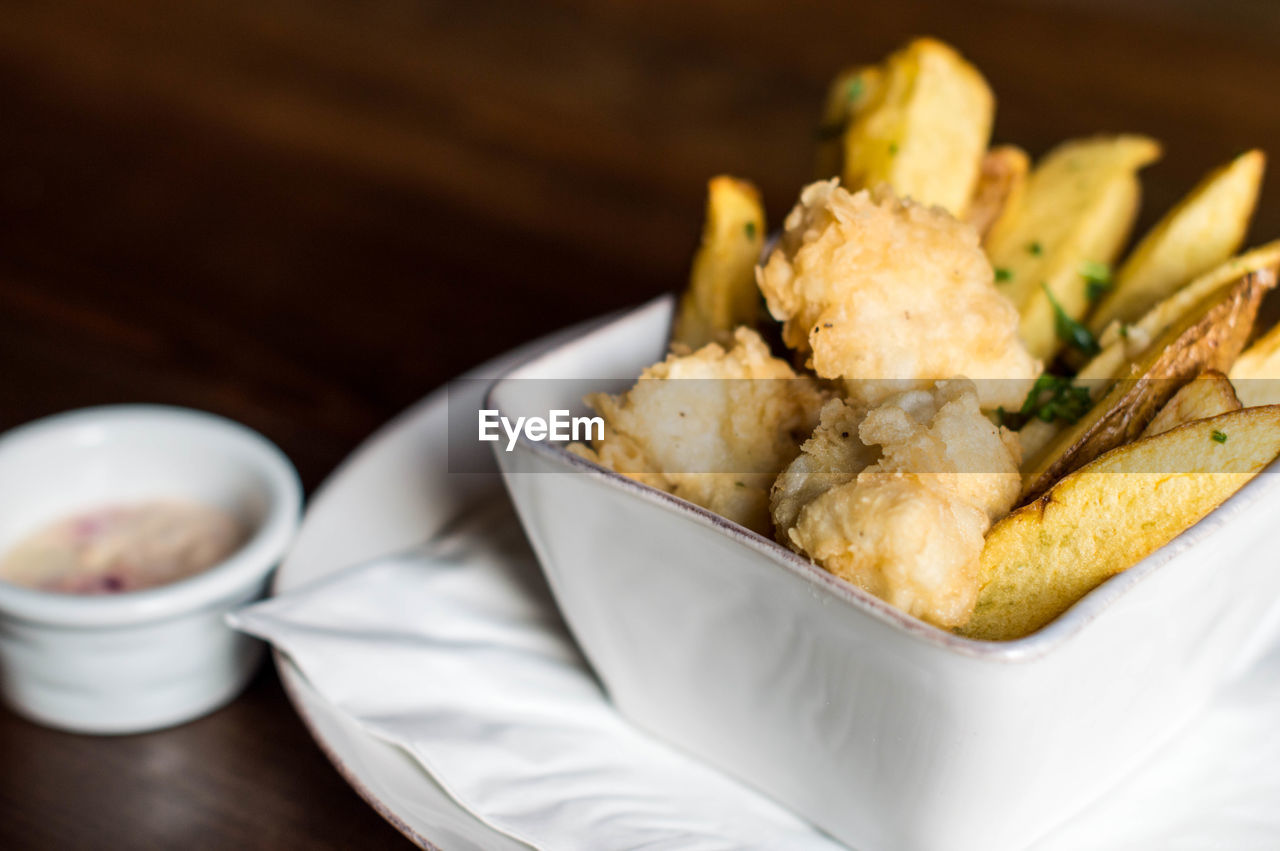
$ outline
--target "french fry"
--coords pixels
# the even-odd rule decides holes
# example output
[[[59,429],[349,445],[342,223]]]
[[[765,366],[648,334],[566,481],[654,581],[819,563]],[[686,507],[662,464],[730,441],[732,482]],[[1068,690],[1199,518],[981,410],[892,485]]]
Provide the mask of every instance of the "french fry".
[[[1048,361],[1062,346],[1059,310],[1072,320],[1079,320],[1089,308],[1086,273],[1089,263],[1110,265],[1128,237],[1141,195],[1136,172],[1159,156],[1160,144],[1144,136],[1120,135],[1065,142],[1045,156],[1030,173],[1021,204],[1007,222],[1002,222],[988,235],[987,248],[1001,288],[1019,310],[1021,336],[1032,354]]]
[[[758,190],[750,182],[720,175],[709,182],[707,205],[701,243],[693,262],[689,286],[682,298],[674,324],[672,342],[697,349],[710,342],[730,343],[735,328],[741,325],[754,325],[759,313],[759,297],[754,269],[763,245],[765,220]]]
[[[1084,417],[1058,434],[1024,475],[1023,499],[1034,498],[1052,486],[1060,478],[1106,452],[1135,438],[1181,386],[1206,369],[1227,370],[1235,360],[1249,335],[1262,296],[1276,284],[1276,274],[1266,268],[1226,284],[1210,294],[1161,335]]]
[[[1102,297],[1089,315],[1088,326],[1096,335],[1114,321],[1131,322],[1182,285],[1219,264],[1234,253],[1242,243],[1254,210],[1265,165],[1265,154],[1253,149],[1210,173],[1145,236],[1117,272],[1111,290]]]
[[[983,585],[971,620],[958,631],[974,639],[1003,640],[1017,639],[1043,627],[1108,578],[1136,564],[1212,511],[1280,454],[1280,405],[1239,410],[1187,424],[1118,448],[1062,479],[1047,494],[998,521],[987,536],[981,558]]]
[[[1148,437],[1164,433],[1180,425],[1238,410],[1243,407],[1226,375],[1216,370],[1207,370],[1179,390],[1159,411],[1142,433],[1142,437]]]
[[[982,159],[978,183],[966,214],[966,220],[975,227],[984,240],[1000,221],[1012,219],[1021,202],[1029,169],[1029,158],[1025,151],[1014,145],[1002,145],[989,150]]]
[[[958,217],[964,217],[978,181],[981,160],[986,150],[994,114],[994,98],[983,76],[952,48],[936,40],[921,37],[887,58],[871,96],[852,115],[843,136],[843,185],[852,190],[888,183],[899,196],[910,197],[920,203],[940,206]]]

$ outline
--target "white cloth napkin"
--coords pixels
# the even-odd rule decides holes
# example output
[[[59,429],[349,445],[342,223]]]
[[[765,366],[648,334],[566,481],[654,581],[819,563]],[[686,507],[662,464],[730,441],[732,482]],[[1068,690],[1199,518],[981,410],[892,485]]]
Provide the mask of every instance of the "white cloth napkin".
[[[230,616],[234,626],[270,641],[289,655],[319,693],[378,737],[402,747],[464,807],[494,829],[541,849],[788,849],[832,851],[840,846],[771,801],[630,726],[612,708],[564,629],[517,523],[505,507],[477,514],[458,529],[417,551],[348,569],[300,590],[245,608]],[[1226,690],[1178,740],[1095,805],[1034,845],[1037,851],[1077,849],[1273,849],[1280,839],[1280,654],[1277,648],[1261,665]]]
[[[233,626],[268,640],[289,655],[319,693],[379,737],[404,748],[464,807],[493,828],[541,849],[790,849],[828,851],[841,847],[768,799],[633,728],[616,714],[565,631],[516,522],[487,515],[483,530],[473,523],[419,550],[343,571],[301,590],[257,604],[230,615]]]

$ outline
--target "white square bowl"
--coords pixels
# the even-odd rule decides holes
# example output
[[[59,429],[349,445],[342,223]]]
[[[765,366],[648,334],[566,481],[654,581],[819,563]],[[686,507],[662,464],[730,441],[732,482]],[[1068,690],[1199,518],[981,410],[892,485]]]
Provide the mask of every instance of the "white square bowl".
[[[552,444],[521,440],[510,450],[494,444],[504,480],[568,624],[621,712],[638,725],[776,798],[837,838],[859,849],[998,849],[1023,847],[1106,791],[1193,718],[1223,681],[1255,660],[1275,636],[1279,620],[1280,564],[1267,542],[1277,507],[1275,464],[1203,521],[1133,568],[1101,585],[1055,622],[1018,642],[990,643],[961,638],[909,617],[770,540],[702,509],[585,461]],[[582,388],[617,390],[665,354],[673,302],[664,297],[523,364],[495,385],[487,405],[507,416],[542,416],[559,407],[583,414]]]

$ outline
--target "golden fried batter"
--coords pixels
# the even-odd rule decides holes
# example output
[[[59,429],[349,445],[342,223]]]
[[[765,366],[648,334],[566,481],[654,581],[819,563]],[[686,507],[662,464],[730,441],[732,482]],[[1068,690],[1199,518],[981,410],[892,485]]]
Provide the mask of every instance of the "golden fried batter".
[[[573,450],[618,472],[695,503],[762,534],[771,534],[768,492],[779,471],[798,454],[800,442],[812,431],[824,398],[812,378],[798,376],[785,361],[773,357],[757,332],[740,327],[728,352],[715,342],[687,355],[674,355],[646,369],[631,390],[619,397],[595,393],[586,400],[607,422],[603,437],[591,450],[577,445]]]
[[[773,317],[784,321],[784,341],[806,355],[819,377],[846,380],[848,394],[871,405],[901,390],[930,386],[934,380],[958,377],[1005,380],[979,381],[978,396],[983,409],[1019,406],[1041,368],[1017,338],[1018,318],[1016,308],[995,289],[992,268],[980,246],[977,231],[942,210],[896,199],[887,188],[850,193],[833,180],[810,184],[787,219],[780,244],[756,275]]]
[[[856,404],[834,399],[822,409],[820,424],[798,458],[778,478],[770,501],[780,539],[833,573],[915,616],[945,628],[961,625],[970,617],[979,589],[979,561],[985,533],[993,521],[1011,509],[1020,491],[1016,436],[995,426],[981,413],[973,383],[964,379],[939,382],[934,389],[900,392],[862,415]]]

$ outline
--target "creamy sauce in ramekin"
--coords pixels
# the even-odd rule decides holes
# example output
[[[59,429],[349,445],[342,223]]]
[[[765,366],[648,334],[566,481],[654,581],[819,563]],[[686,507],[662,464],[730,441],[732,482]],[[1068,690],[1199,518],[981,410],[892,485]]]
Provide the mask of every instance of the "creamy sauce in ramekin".
[[[78,514],[51,524],[21,541],[0,560],[0,579],[39,590],[78,594],[111,594],[161,586],[192,576],[223,561],[243,544],[247,531],[233,515],[219,508],[188,501],[162,500],[106,507]]]

